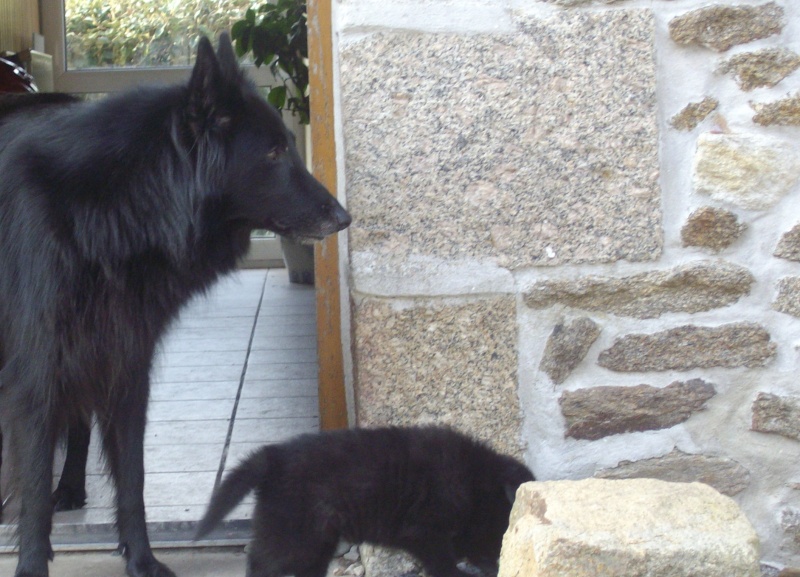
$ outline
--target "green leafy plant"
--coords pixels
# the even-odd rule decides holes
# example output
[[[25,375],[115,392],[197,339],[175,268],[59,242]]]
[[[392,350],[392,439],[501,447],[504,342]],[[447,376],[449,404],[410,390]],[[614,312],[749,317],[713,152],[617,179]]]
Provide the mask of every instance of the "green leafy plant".
[[[279,85],[270,87],[268,101],[277,108],[299,116],[300,124],[308,124],[309,120],[307,19],[306,0],[278,0],[274,3],[266,3],[255,9],[251,8],[246,11],[244,19],[234,23],[231,32],[237,54],[242,57],[252,52],[253,63],[257,66],[267,65],[275,77],[283,82]]]
[[[197,39],[201,34],[216,39],[221,32],[230,28],[232,22],[241,19],[252,0],[139,0],[65,0],[65,20],[68,68],[140,66],[191,66],[196,52]]]

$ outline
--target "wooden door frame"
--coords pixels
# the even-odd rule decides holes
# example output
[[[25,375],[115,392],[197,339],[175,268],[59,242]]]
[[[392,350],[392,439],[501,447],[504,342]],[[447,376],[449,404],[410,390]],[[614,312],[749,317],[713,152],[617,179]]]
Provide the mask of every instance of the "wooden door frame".
[[[315,251],[315,274],[319,376],[318,380],[319,394],[320,428],[326,430],[348,427],[348,420],[345,387],[341,325],[339,255],[337,234],[317,243]],[[337,196],[337,163],[336,159],[333,52],[331,0],[308,0],[308,41],[313,173],[328,189],[333,195]]]

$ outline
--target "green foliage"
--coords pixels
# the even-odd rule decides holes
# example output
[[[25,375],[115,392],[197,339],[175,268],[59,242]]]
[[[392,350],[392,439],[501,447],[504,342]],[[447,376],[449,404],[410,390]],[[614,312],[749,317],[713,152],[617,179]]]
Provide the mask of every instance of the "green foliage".
[[[270,89],[268,100],[279,109],[289,111],[294,115],[298,115],[301,124],[308,124],[309,120],[307,24],[306,0],[278,0],[274,3],[265,3],[256,10],[251,8],[246,11],[244,18],[234,23],[231,32],[237,54],[241,57],[251,53],[255,66],[268,65],[275,78],[283,78],[283,83]]]
[[[164,66],[192,64],[199,36],[204,35],[214,39],[223,31],[229,29],[232,22],[242,17],[251,0],[122,0],[66,0],[65,7],[68,67],[74,68],[121,66]]]

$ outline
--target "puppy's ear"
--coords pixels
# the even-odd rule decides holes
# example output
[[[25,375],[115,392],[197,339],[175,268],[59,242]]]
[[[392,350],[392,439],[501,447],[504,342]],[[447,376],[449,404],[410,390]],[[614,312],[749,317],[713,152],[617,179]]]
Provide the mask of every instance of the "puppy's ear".
[[[191,131],[195,137],[216,127],[224,127],[229,123],[230,115],[228,111],[227,94],[228,81],[223,73],[210,41],[206,37],[202,37],[199,42],[196,62],[189,81],[186,114],[187,121]]]
[[[516,492],[519,486],[514,486],[506,484],[504,486],[505,494],[509,502],[513,505],[515,501],[516,496]]]
[[[535,477],[525,465],[510,458],[509,458],[501,477],[506,496],[512,505],[513,505],[518,487],[526,482],[534,481]]]

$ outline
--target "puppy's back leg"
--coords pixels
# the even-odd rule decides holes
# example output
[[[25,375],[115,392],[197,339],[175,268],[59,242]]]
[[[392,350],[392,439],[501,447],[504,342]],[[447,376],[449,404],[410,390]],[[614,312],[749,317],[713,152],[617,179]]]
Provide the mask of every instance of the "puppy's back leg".
[[[417,558],[432,577],[469,577],[469,574],[457,568],[457,561],[449,538],[429,536],[428,538],[422,538],[403,545],[405,549]]]
[[[280,554],[270,551],[271,545],[258,544],[260,539],[256,538],[251,542],[246,577],[284,577],[288,575],[294,575],[294,577],[325,577],[330,563],[335,553],[336,543],[331,546],[325,546],[319,550],[298,548],[307,554],[300,556],[291,554],[287,557],[281,558]]]

